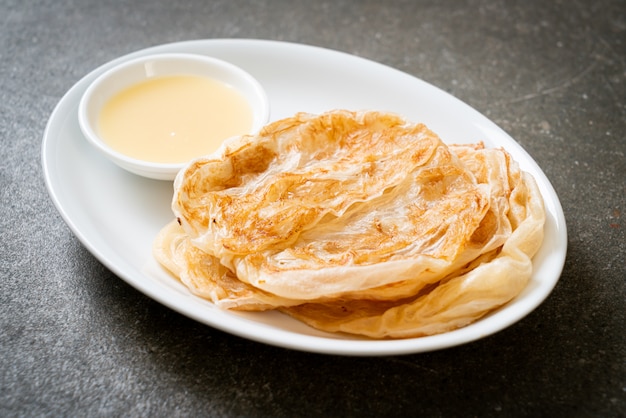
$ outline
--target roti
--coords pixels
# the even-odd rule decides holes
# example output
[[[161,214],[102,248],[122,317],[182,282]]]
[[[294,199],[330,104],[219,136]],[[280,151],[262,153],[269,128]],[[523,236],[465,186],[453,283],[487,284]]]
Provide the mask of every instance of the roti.
[[[257,134],[230,139],[214,154],[192,161],[176,177],[172,207],[176,221],[165,227],[154,242],[154,253],[158,261],[189,287],[191,291],[226,309],[259,310],[278,309],[319,329],[363,335],[374,338],[403,338],[443,332],[468,324],[513,299],[525,286],[533,269],[531,259],[541,244],[545,216],[542,199],[533,178],[522,171],[503,149],[487,149],[481,144],[448,146],[426,126],[386,112],[337,110],[319,115],[301,113],[268,125]]]

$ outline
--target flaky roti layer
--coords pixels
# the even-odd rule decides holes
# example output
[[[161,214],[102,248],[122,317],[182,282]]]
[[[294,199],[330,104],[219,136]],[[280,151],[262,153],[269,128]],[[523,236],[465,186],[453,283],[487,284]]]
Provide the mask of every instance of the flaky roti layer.
[[[543,226],[545,219],[544,207],[537,187],[533,178],[524,172],[523,179],[511,195],[511,205],[515,208],[508,213],[517,227],[493,259],[480,260],[468,271],[462,268],[459,275],[453,274],[434,287],[412,299],[383,303],[366,299],[339,301],[319,304],[309,303],[281,309],[286,313],[316,328],[330,332],[341,332],[367,336],[373,338],[407,338],[437,334],[453,330],[467,325],[509,302],[525,288],[532,273],[532,258],[540,246],[543,239]]]
[[[341,216],[353,203],[372,200],[406,179],[406,175],[415,168],[427,164],[438,149],[446,149],[438,137],[423,125],[408,123],[396,115],[373,112],[357,112],[337,111],[319,115],[301,114],[269,124],[257,136],[246,136],[226,142],[223,148],[209,157],[198,159],[181,172],[176,180],[173,210],[196,245],[227,263],[228,257],[253,253],[266,249],[286,248],[305,230],[312,228],[326,215]]]

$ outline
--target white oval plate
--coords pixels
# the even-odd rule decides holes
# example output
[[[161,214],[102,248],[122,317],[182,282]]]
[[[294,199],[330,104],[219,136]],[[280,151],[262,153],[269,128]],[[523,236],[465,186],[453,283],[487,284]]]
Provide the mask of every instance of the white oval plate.
[[[312,352],[347,355],[392,355],[431,351],[470,342],[504,329],[522,318],[538,306],[554,288],[563,268],[567,244],[566,226],[560,202],[548,179],[531,157],[509,136],[492,122],[464,103],[426,82],[387,66],[347,54],[322,48],[282,42],[240,39],[215,39],[174,43],[153,47],[124,56],[99,67],[75,84],[58,103],[47,124],[42,143],[42,162],[46,183],[51,197],[64,220],[87,249],[117,275],[146,295],[180,313],[218,329],[249,339],[282,347]],[[173,183],[148,179],[130,174],[102,157],[87,143],[78,126],[77,109],[81,94],[96,77],[110,67],[137,56],[165,52],[176,52],[204,54],[232,62],[255,76],[266,89],[270,101],[271,121],[290,116],[299,111],[318,113],[338,108],[357,110],[370,109],[397,112],[412,120],[425,123],[447,143],[485,142],[487,146],[503,146],[519,162],[521,167],[535,176],[545,200],[547,215],[544,243],[534,260],[534,273],[528,287],[512,302],[473,324],[458,330],[434,336],[399,340],[370,340],[320,332],[277,312],[243,313],[220,310],[211,303],[195,296],[158,266],[151,254],[152,242],[159,229],[173,218],[170,208]]]

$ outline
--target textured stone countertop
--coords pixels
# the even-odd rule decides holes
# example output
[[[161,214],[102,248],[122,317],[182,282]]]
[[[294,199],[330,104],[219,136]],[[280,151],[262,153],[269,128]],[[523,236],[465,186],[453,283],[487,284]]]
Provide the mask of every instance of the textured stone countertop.
[[[157,1],[0,0],[0,303],[0,416],[285,416],[461,416],[465,417],[514,416],[625,417],[626,411],[626,2],[622,1],[417,1],[203,0]],[[141,49],[170,42],[213,38],[253,38],[295,42],[342,51],[391,66],[431,83],[461,99],[503,128],[537,161],[558,193],[568,226],[568,251],[561,278],[547,300],[522,320],[494,335],[460,346],[424,353],[382,357],[354,357],[309,353],[253,342],[209,327],[173,311],[136,290],[98,261],[76,238],[57,211],[47,191],[42,168],[41,149],[44,130],[54,108],[68,90],[93,69],[117,57]]]

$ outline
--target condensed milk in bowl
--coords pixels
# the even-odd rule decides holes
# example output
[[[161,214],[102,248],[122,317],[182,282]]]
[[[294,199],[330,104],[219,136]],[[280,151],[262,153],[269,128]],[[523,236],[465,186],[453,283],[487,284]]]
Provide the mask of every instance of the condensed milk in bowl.
[[[269,103],[266,93],[258,81],[247,72],[231,63],[211,57],[195,54],[170,53],[145,56],[129,60],[104,72],[87,88],[79,104],[79,125],[87,140],[114,163],[135,174],[159,180],[173,180],[180,169],[195,158],[212,153],[228,138],[256,132],[269,121]]]

